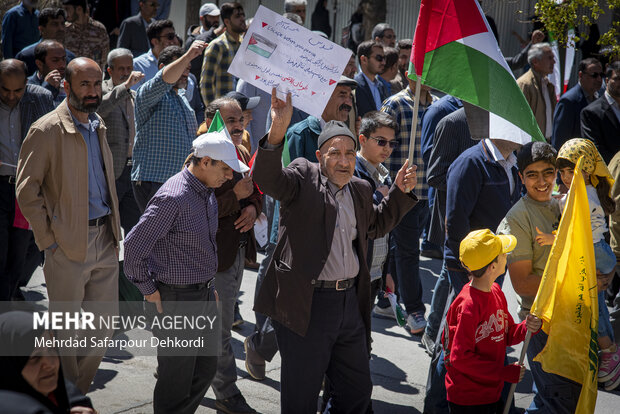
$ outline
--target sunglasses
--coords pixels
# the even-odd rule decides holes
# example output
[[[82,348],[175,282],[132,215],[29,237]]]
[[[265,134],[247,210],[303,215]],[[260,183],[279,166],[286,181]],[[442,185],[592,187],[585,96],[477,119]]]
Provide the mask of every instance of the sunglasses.
[[[599,78],[599,77],[603,79],[605,78],[605,74],[601,72],[590,73],[584,72],[584,73],[593,78]]]
[[[171,41],[172,40],[176,39],[176,33],[168,33],[168,34],[160,36],[158,37],[161,38],[159,39],[164,38]]]
[[[389,144],[389,147],[393,149],[400,145],[400,141],[398,140],[389,140],[382,138],[372,137],[368,137],[376,141],[378,146],[383,147],[384,147]]]
[[[383,55],[376,55],[372,56],[377,62],[383,62],[385,58]]]

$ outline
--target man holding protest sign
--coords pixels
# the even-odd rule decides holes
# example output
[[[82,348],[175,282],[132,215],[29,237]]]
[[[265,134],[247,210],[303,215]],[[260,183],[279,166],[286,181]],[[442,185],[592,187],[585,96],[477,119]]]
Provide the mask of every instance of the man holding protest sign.
[[[276,99],[275,88],[272,93],[272,126],[268,135],[261,141],[254,167],[254,178],[261,190],[281,201],[280,235],[273,258],[255,304],[255,309],[273,319],[282,359],[281,387],[281,408],[283,412],[306,413],[316,412],[316,404],[324,374],[328,377],[334,388],[331,407],[344,412],[364,413],[369,406],[372,387],[368,360],[370,331],[370,280],[366,257],[368,237],[380,237],[390,231],[418,199],[411,192],[416,183],[415,166],[408,168],[407,161],[399,172],[388,195],[379,206],[373,206],[371,186],[366,182],[353,176],[357,141],[345,124],[337,121],[327,123],[318,139],[318,164],[299,158],[283,169],[281,163],[284,136],[292,114],[291,95],[286,102]]]

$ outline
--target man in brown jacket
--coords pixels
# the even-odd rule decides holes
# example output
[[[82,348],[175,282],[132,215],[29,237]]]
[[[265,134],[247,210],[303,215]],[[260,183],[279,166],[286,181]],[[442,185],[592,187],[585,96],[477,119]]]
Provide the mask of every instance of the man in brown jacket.
[[[255,310],[272,318],[282,359],[281,380],[281,409],[283,413],[314,413],[323,378],[326,374],[333,387],[331,403],[335,411],[349,413],[366,413],[369,405],[372,388],[369,365],[370,315],[370,278],[367,260],[368,239],[382,236],[389,232],[418,200],[411,192],[416,183],[415,167],[407,168],[407,163],[401,168],[387,197],[377,206],[373,206],[371,185],[354,176],[357,140],[342,121],[329,121],[318,138],[317,164],[300,157],[283,169],[281,163],[283,141],[292,113],[290,94],[286,103],[275,98],[275,89],[272,94],[272,124],[269,135],[260,142],[253,176],[260,189],[281,202],[279,239],[255,305]]]
[[[554,86],[549,81],[547,76],[553,72],[555,62],[555,58],[550,43],[538,43],[531,46],[528,52],[528,62],[531,68],[517,80],[517,82],[532,110],[541,131],[549,143],[552,135],[552,127],[553,115],[557,100]]]
[[[97,63],[87,58],[77,58],[67,66],[65,88],[68,98],[55,109],[33,124],[21,148],[17,172],[17,198],[22,211],[32,228],[38,248],[45,251],[44,272],[49,300],[53,302],[71,302],[71,311],[82,309],[95,312],[116,312],[118,297],[118,248],[121,235],[112,156],[106,140],[106,130],[100,118],[95,112],[101,102],[102,73]],[[83,393],[87,392],[106,349],[81,349],[61,354],[65,377],[74,382]],[[100,338],[112,336],[113,331],[101,330],[93,334]],[[67,329],[58,332],[60,339],[73,335]],[[106,307],[95,306],[95,302],[106,302]]]

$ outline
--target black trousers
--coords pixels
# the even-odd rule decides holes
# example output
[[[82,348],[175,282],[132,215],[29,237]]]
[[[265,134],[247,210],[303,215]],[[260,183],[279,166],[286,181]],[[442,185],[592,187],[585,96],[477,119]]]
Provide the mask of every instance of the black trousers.
[[[309,327],[305,337],[300,336],[277,322],[273,321],[282,361],[281,370],[281,413],[286,414],[316,413],[318,397],[325,374],[332,385],[331,390],[332,413],[365,413],[370,403],[372,388],[369,365],[369,357],[366,339],[366,330],[360,314],[356,288],[343,291],[337,291],[333,289],[314,289]]]
[[[116,188],[119,205],[119,212],[121,224],[126,236],[139,220],[141,215],[141,212],[136,202],[132,187],[132,183],[130,178],[132,166],[126,165],[120,177],[116,180],[115,184]]]
[[[155,414],[194,414],[211,384],[216,372],[217,364],[217,356],[204,356],[200,355],[186,356],[170,356],[160,355],[160,349],[158,349],[158,379],[154,390],[153,407]],[[197,290],[179,290],[160,284],[158,288],[163,302],[216,301],[212,288],[204,288]],[[153,334],[159,338],[166,336],[154,329]],[[166,302],[163,306],[166,315]]]
[[[131,183],[134,196],[141,215],[145,210],[147,205],[150,200],[157,191],[163,184],[163,183],[152,182],[148,181],[132,181]]]
[[[503,414],[504,404],[501,398],[498,402],[490,404],[478,405],[472,406],[468,406],[458,405],[448,401],[449,406],[449,410],[450,414]]]

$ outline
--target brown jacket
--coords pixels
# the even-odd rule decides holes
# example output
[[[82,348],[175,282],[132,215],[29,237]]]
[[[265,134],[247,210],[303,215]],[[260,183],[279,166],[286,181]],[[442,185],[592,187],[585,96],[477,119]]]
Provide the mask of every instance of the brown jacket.
[[[242,235],[235,227],[234,222],[240,217],[241,209],[250,204],[255,205],[257,216],[261,214],[262,208],[262,197],[256,186],[252,195],[247,198],[238,201],[233,191],[234,185],[242,178],[240,173],[233,172],[234,177],[215,190],[215,194],[218,202],[218,229],[216,234],[216,238],[218,258],[218,272],[224,271],[230,268],[234,262]],[[245,256],[252,261],[256,261],[256,251],[255,238],[252,228],[248,233],[249,238]],[[237,149],[241,155],[246,166],[250,159],[249,152],[240,144]]]
[[[542,92],[542,77],[537,73],[530,69],[517,80],[517,84],[522,91],[527,101],[530,106],[541,131],[544,137],[546,129],[546,110],[545,101]],[[552,119],[557,101],[554,86],[549,82],[547,86],[551,105],[551,116]]]
[[[19,206],[32,228],[38,247],[43,250],[56,243],[70,260],[83,263],[86,259],[88,236],[88,161],[87,146],[81,134],[76,128],[65,100],[54,110],[44,116],[32,125],[21,148],[18,165],[16,190]],[[118,205],[112,156],[106,140],[106,129],[102,121],[97,130],[110,197],[111,221],[113,233],[117,244],[121,238]]]
[[[262,191],[280,201],[280,225],[278,242],[271,262],[255,303],[255,311],[268,315],[299,335],[305,336],[309,324],[314,286],[328,257],[335,227],[337,208],[336,202],[327,189],[327,180],[321,175],[318,163],[312,163],[303,158],[296,159],[283,170],[281,166],[282,145],[272,150],[262,148],[263,138],[255,161],[253,177]],[[358,236],[354,243],[360,266],[357,284],[357,292],[360,312],[367,330],[367,340],[370,340],[370,277],[367,261],[368,239],[380,237],[388,233],[417,202],[415,195],[402,193],[396,186],[392,186],[388,195],[379,206],[373,206],[373,192],[369,183],[354,176],[349,184],[354,205]]]

